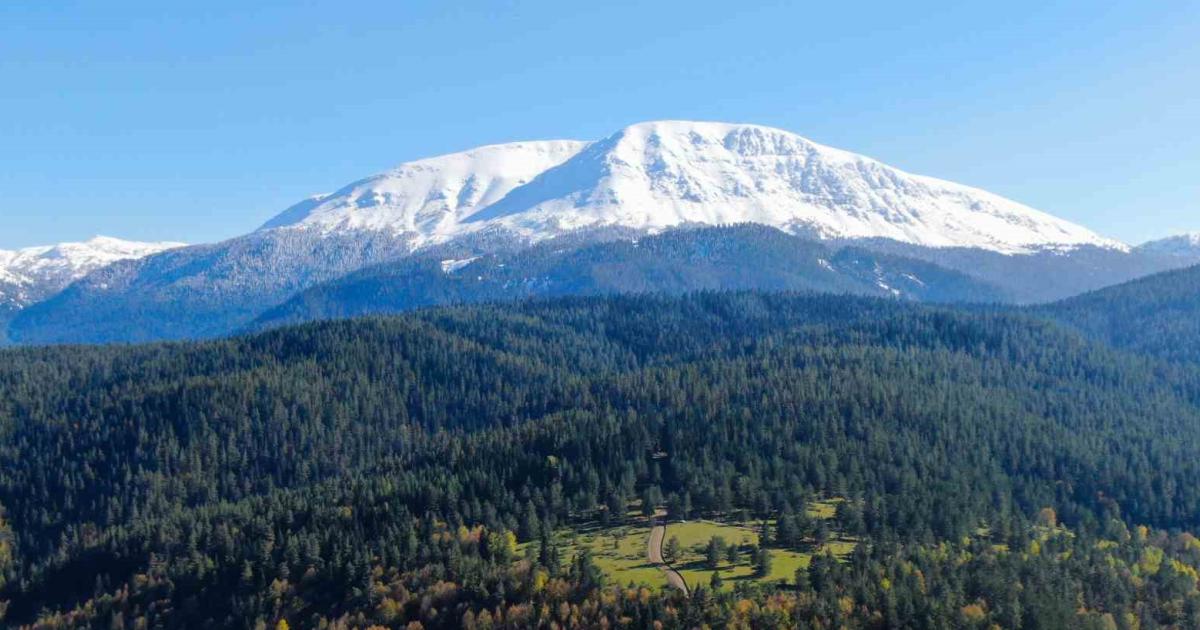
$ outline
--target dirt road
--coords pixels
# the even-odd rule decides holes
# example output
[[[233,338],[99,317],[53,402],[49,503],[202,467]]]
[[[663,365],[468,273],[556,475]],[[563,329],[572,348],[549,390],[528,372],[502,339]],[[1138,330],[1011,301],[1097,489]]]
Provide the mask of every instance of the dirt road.
[[[667,528],[661,523],[661,516],[656,516],[656,524],[652,527],[647,550],[647,555],[650,562],[656,565],[666,574],[669,585],[681,591],[686,595],[688,591],[686,583],[680,574],[666,563],[662,554],[662,549]]]

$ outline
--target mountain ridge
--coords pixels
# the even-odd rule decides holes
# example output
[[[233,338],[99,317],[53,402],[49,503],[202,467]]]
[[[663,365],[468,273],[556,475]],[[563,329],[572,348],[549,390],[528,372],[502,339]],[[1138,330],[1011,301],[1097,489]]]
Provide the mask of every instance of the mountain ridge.
[[[1193,262],[1200,263],[1200,232],[1189,232],[1170,236],[1145,242],[1137,246],[1135,250],[1162,256],[1184,259]]]
[[[641,271],[629,267],[641,255],[619,246],[600,247],[614,256],[608,269],[621,269],[621,276],[595,277],[596,266],[586,260],[537,260],[538,271],[551,273],[554,294],[569,289],[685,290],[722,288],[716,278],[738,287],[809,289],[831,286],[872,293],[872,264],[881,263],[881,274],[900,273],[885,283],[907,297],[997,295],[1016,303],[1046,302],[1188,264],[1190,258],[1128,246],[1032,208],[979,189],[902,171],[864,156],[825,146],[789,132],[760,125],[675,121],[633,124],[598,141],[562,140],[499,144],[413,161],[292,205],[248,234],[217,243],[178,248],[106,265],[38,299],[7,308],[0,317],[0,328],[15,343],[121,342],[220,336],[240,331],[309,289],[371,267],[429,255],[452,261],[512,257],[541,243],[558,242],[575,246],[645,238],[684,230],[754,224],[833,248],[858,247],[867,267],[838,269],[844,277],[830,285],[826,271],[795,252],[775,251],[776,258],[799,261],[799,270],[778,270],[749,251],[739,259],[700,260],[691,255],[646,263]],[[527,294],[526,278],[498,272],[488,276],[506,283],[467,290],[469,298],[507,299]],[[442,274],[445,285],[424,295],[460,296],[463,282]],[[905,275],[935,278],[946,285],[903,287]],[[759,269],[736,269],[756,259]],[[991,287],[992,292],[973,293],[970,287]]]
[[[655,231],[691,223],[714,225],[754,222],[817,238],[886,238],[929,247],[964,246],[1013,253],[1088,245],[1125,250],[1127,246],[1068,222],[986,191],[932,177],[911,174],[867,157],[820,144],[784,130],[759,125],[681,121],[638,122],[596,142],[561,140],[492,145],[410,162],[352,184],[335,193],[305,200],[264,224],[263,228],[362,229],[388,230],[406,237],[414,248],[442,243],[489,226],[501,227],[533,242],[584,227],[618,226]]]
[[[930,302],[1000,302],[1009,298],[1001,288],[928,262],[851,247],[833,248],[822,242],[802,239],[765,225],[743,225],[670,230],[644,238],[580,244],[561,243],[555,238],[515,253],[452,258],[422,255],[369,267],[303,291],[258,317],[246,331],[305,321],[402,312],[440,304],[462,304],[526,298],[651,293],[674,295],[703,290],[742,290],[803,291],[881,297]]]
[[[28,247],[15,250],[0,250],[0,302],[19,308],[44,298],[92,272],[115,262],[140,258],[185,245],[177,242],[138,242],[103,236],[96,236],[86,241]]]
[[[1194,361],[1200,356],[1200,264],[1151,275],[1033,308],[1031,312],[1051,319],[1115,347],[1179,362]]]

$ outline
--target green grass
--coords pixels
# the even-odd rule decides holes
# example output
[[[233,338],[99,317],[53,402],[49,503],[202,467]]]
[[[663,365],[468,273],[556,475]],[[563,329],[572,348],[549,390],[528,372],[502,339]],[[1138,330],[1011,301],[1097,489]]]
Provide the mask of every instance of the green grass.
[[[606,528],[591,524],[573,529],[562,529],[556,532],[554,538],[561,547],[563,563],[569,562],[581,547],[587,546],[592,552],[595,563],[613,582],[623,585],[633,584],[654,587],[664,587],[667,583],[664,573],[647,561],[647,550],[650,528],[648,521],[638,519],[629,524]],[[524,553],[530,542],[518,547],[519,553]]]
[[[846,500],[839,497],[820,500],[810,502],[806,507],[807,516],[813,519],[828,520],[833,519],[836,514],[837,506]],[[736,522],[736,524],[744,527],[757,529],[762,521],[755,519]],[[776,525],[776,520],[772,518],[767,521],[772,528]]]
[[[845,501],[843,498],[834,498],[825,500],[813,501],[807,507],[807,512],[809,516],[813,518],[830,519],[834,517],[836,513],[837,505]]]
[[[809,567],[813,553],[774,548],[770,549],[772,560],[771,572],[763,578],[755,578],[752,562],[752,548],[757,546],[759,538],[757,529],[746,525],[720,523],[709,521],[689,521],[668,524],[665,538],[677,537],[683,550],[682,558],[673,564],[690,587],[700,585],[708,587],[714,570],[708,566],[705,553],[709,540],[716,535],[722,537],[727,544],[738,544],[740,553],[738,563],[732,565],[723,559],[717,566],[717,572],[721,573],[725,589],[731,589],[738,581],[753,580],[794,584],[796,570]],[[828,541],[818,552],[823,553],[827,550],[843,558],[853,551],[856,543],[850,540],[837,539]]]
[[[703,520],[668,523],[665,540],[675,537],[680,541],[683,556],[673,564],[690,587],[699,586],[708,587],[713,571],[706,563],[706,547],[711,537],[718,536],[739,547],[739,561],[732,565],[723,558],[717,568],[728,590],[741,581],[753,580],[793,584],[796,570],[809,566],[813,552],[823,553],[828,550],[842,559],[852,552],[856,544],[853,540],[835,535],[819,550],[797,551],[771,548],[772,569],[769,575],[759,579],[754,576],[752,552],[759,540],[757,523],[725,523]],[[569,562],[580,548],[585,546],[591,549],[596,565],[615,583],[623,585],[634,584],[660,588],[667,585],[665,575],[648,561],[646,555],[650,529],[650,520],[640,516],[635,504],[627,515],[627,524],[605,527],[592,523],[556,531],[554,539],[561,547],[563,563]],[[831,519],[841,498],[812,502],[807,509],[812,518]],[[523,554],[530,543],[519,545],[518,550]]]
[[[725,539],[726,543],[737,545],[739,549],[739,562],[733,566],[723,559],[717,569],[725,583],[725,588],[731,588],[736,581],[754,579],[751,561],[751,548],[758,544],[758,534],[754,530],[743,526],[717,523],[709,521],[689,521],[668,524],[666,530],[666,540],[674,537],[678,538],[682,551],[682,557],[673,564],[689,586],[708,586],[713,572],[706,562],[705,550],[709,540],[714,536],[719,536]]]

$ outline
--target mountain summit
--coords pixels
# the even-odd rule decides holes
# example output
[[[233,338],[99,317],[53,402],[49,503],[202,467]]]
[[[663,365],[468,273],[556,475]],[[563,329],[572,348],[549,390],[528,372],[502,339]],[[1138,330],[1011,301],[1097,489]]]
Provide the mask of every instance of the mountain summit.
[[[0,304],[23,306],[46,297],[62,289],[69,284],[93,271],[118,261],[140,258],[172,248],[181,247],[183,243],[150,243],[129,241],[103,236],[98,236],[86,241],[25,248],[17,250],[0,250]]]
[[[503,144],[407,163],[386,173],[351,184],[335,193],[305,200],[268,222],[263,228],[313,228],[323,231],[358,229],[391,231],[417,249],[497,227],[531,242],[585,228],[618,227],[654,231],[685,225],[763,223],[796,234],[828,239],[882,238],[927,247],[970,247],[1012,254],[1089,245],[1120,250],[1126,247],[1082,227],[980,189],[904,172],[869,158],[818,144],[789,132],[764,126],[701,122],[665,121],[635,124],[597,142],[555,141]]]
[[[818,144],[786,131],[756,125],[667,121],[635,124],[598,141],[561,140],[499,144],[411,162],[293,205],[251,233],[217,243],[185,247],[102,266],[57,292],[8,309],[7,336],[15,343],[109,342],[220,336],[264,323],[343,313],[378,312],[446,302],[630,291],[681,292],[702,289],[826,290],[924,300],[1049,301],[1185,264],[1187,259],[1131,249],[1079,226],[983,190],[905,172],[872,159]]]
[[[1200,261],[1200,232],[1181,234],[1147,242],[1138,246],[1138,250],[1157,255],[1193,261]]]

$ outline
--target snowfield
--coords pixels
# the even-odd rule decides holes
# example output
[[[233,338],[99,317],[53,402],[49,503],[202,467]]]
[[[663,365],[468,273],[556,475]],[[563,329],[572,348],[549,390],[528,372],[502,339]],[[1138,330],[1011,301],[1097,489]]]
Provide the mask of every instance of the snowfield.
[[[20,305],[40,298],[57,291],[93,271],[118,261],[140,258],[184,245],[180,243],[150,243],[127,241],[108,237],[98,236],[87,241],[0,251],[0,301],[7,301]]]
[[[817,238],[884,238],[929,247],[972,247],[1013,254],[1086,245],[1125,250],[1126,246],[1080,226],[982,190],[934,178],[910,174],[866,157],[815,143],[790,132],[762,126],[698,122],[666,121],[635,124],[597,142],[549,141],[494,145],[404,164],[384,174],[359,181],[332,194],[306,199],[269,222],[261,229],[374,230],[391,231],[417,248],[498,227],[534,242],[583,228],[614,226],[652,231],[688,224],[758,223]]]

